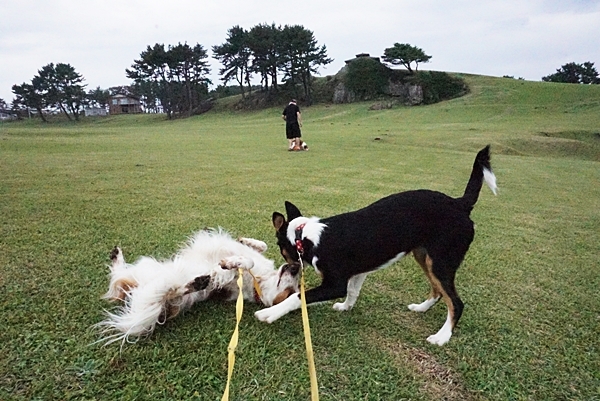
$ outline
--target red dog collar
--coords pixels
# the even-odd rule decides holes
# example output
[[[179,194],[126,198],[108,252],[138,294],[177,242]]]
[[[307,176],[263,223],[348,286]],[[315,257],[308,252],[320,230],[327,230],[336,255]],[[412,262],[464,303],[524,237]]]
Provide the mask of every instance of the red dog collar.
[[[295,229],[295,242],[296,248],[299,254],[303,254],[304,248],[303,250],[302,237],[302,231],[305,226],[305,223],[304,223],[300,225]]]

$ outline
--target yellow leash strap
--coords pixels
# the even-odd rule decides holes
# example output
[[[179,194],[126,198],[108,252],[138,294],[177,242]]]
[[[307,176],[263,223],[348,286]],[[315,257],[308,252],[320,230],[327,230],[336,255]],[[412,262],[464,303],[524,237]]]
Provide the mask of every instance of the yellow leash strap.
[[[304,268],[301,255],[299,255],[300,263],[301,267],[300,272],[301,276],[300,289],[300,293],[302,317],[305,341],[308,364],[311,390],[311,401],[319,401],[318,385],[313,351],[307,307],[305,296],[305,283],[303,270]]]
[[[242,269],[238,269],[238,277],[237,282],[239,289],[239,294],[236,303],[236,325],[228,347],[228,376],[225,390],[221,400],[224,401],[229,401],[229,389],[235,362],[235,351],[238,345],[239,331],[239,325],[243,312],[243,274]]]
[[[249,269],[245,271],[247,271],[252,277],[253,279],[253,283],[254,289],[256,293],[262,302],[262,292],[260,286],[256,277]]]
[[[319,401],[318,386],[315,364],[314,359],[308,314],[305,296],[305,283],[303,271],[304,267],[300,257],[301,271],[300,295],[303,325],[308,364],[311,389],[311,401]],[[237,283],[239,290],[238,297],[236,303],[236,325],[228,347],[228,376],[226,386],[221,401],[229,401],[229,390],[235,362],[235,351],[237,347],[239,338],[239,325],[243,312],[243,274],[242,269],[239,269]],[[262,300],[262,295],[256,279],[252,274],[254,281],[254,286],[257,293]]]

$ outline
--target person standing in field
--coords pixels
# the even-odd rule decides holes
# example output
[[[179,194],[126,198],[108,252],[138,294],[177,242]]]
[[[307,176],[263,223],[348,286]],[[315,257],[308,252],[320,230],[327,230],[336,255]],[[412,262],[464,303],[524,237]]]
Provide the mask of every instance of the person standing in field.
[[[284,109],[282,114],[282,118],[286,121],[286,137],[288,140],[288,150],[291,151],[296,147],[301,147],[301,132],[300,127],[302,126],[302,122],[300,109],[297,105],[295,99],[292,99],[288,105]]]

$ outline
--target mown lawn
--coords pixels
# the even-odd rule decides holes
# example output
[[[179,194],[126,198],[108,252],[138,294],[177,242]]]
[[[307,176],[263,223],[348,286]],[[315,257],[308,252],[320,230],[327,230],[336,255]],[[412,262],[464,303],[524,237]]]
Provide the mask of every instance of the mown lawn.
[[[310,152],[288,153],[279,108],[249,113],[215,112],[185,120],[165,121],[159,116],[128,116],[86,120],[79,123],[18,122],[0,125],[0,280],[3,323],[0,338],[0,400],[182,399],[220,400],[226,380],[227,347],[235,322],[234,304],[204,303],[158,329],[151,338],[124,347],[92,345],[100,336],[91,328],[111,305],[99,298],[107,288],[108,254],[113,245],[120,245],[130,261],[141,255],[169,257],[194,230],[221,225],[233,234],[260,238],[269,244],[268,256],[280,262],[271,224],[272,211],[283,211],[283,200],[291,200],[307,215],[326,216],[358,208],[393,192],[424,187],[460,196],[464,189],[476,151],[490,142],[500,195],[494,197],[485,186],[471,218],[477,223],[477,235],[457,277],[457,287],[467,306],[451,342],[440,348],[424,341],[442,326],[447,312],[442,303],[425,314],[410,313],[405,305],[422,301],[429,288],[419,267],[410,257],[368,278],[356,307],[349,313],[333,312],[330,303],[309,308],[321,400],[600,400],[600,303],[597,293],[600,282],[600,86],[564,85],[465,75],[472,89],[468,96],[432,106],[369,111],[370,103],[303,108],[304,136],[311,148]],[[246,304],[231,392],[236,400],[309,400],[309,383],[300,313],[292,313],[269,326],[251,316],[259,307]],[[311,269],[307,274],[310,287],[319,281]]]

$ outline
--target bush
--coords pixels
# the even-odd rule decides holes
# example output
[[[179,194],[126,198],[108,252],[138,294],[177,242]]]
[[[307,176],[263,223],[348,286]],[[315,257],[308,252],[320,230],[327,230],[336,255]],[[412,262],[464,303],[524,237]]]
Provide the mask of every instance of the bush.
[[[431,104],[461,96],[468,92],[468,87],[466,84],[460,77],[452,76],[444,72],[430,71],[420,71],[414,76],[413,81],[414,83],[422,86],[423,90],[424,104]]]
[[[335,76],[327,76],[325,77],[313,77],[312,84],[312,99],[313,103],[330,103],[333,98],[336,85],[339,83],[339,79]]]
[[[390,69],[385,66],[377,60],[369,57],[364,57],[356,59],[349,64],[347,73],[345,78],[345,82],[347,89],[354,93],[359,98],[365,100],[384,94],[389,82],[390,74]]]

